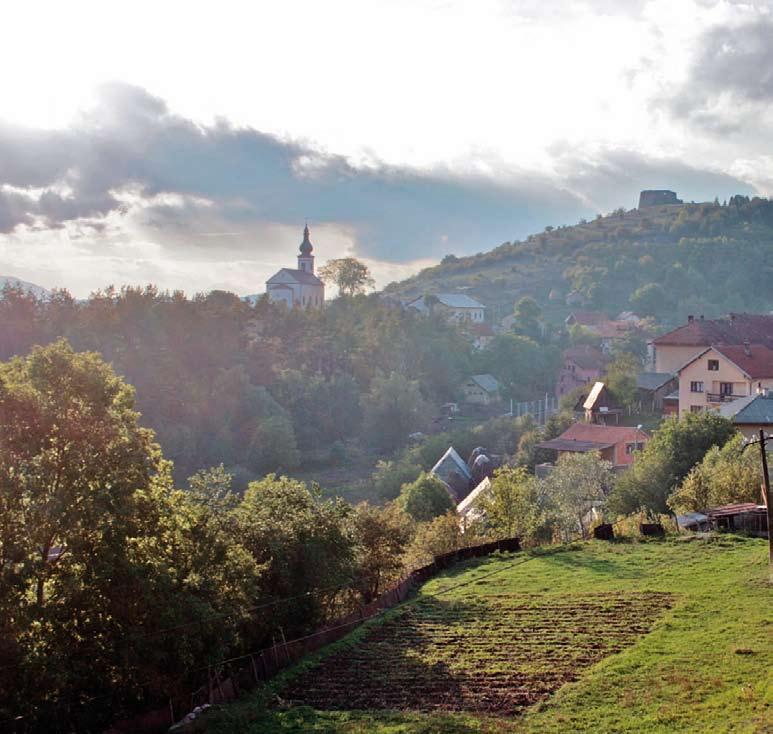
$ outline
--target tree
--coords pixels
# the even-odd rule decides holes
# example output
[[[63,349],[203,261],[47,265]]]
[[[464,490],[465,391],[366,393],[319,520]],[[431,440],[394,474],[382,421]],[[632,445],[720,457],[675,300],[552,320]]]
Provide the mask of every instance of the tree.
[[[454,510],[449,511],[417,526],[414,538],[406,552],[406,566],[411,569],[418,568],[432,562],[435,556],[452,552],[461,548],[472,546],[486,541],[485,529],[479,524],[470,525],[462,532],[458,515]]]
[[[555,506],[557,522],[568,538],[579,529],[583,537],[587,537],[589,526],[591,511],[603,506],[614,484],[614,472],[611,463],[601,459],[596,452],[588,453],[567,453],[561,456],[552,472],[545,481],[545,491]]]
[[[656,316],[667,312],[670,306],[670,299],[669,295],[663,287],[657,283],[647,283],[636,290],[631,296],[630,301],[632,308],[642,315],[647,316]]]
[[[607,368],[606,382],[607,386],[620,405],[627,408],[631,408],[635,405],[637,397],[637,376],[641,365],[634,355],[623,353],[618,355],[614,361]]]
[[[694,466],[681,485],[667,500],[668,507],[675,513],[704,511],[709,508],[733,503],[756,502],[760,500],[760,489],[762,480],[759,456],[758,451],[744,450],[744,437],[740,434],[736,434],[721,447],[714,446],[708,450],[701,462]]]
[[[294,598],[292,604],[274,609],[272,614],[279,619],[271,626],[281,625],[286,635],[304,633],[322,621],[341,587],[347,586],[355,575],[355,545],[350,522],[351,507],[341,500],[323,500],[317,488],[310,489],[300,481],[271,474],[261,480],[250,483],[239,506],[235,511],[239,536],[256,563],[265,568],[261,581],[261,593],[264,598]]]
[[[76,353],[63,340],[0,365],[0,616],[4,621],[4,640],[0,652],[0,698],[16,714],[29,712],[41,730],[57,729],[80,730],[102,729],[101,719],[132,686],[151,679],[158,690],[171,690],[180,667],[219,659],[236,640],[236,627],[210,622],[226,608],[232,620],[243,622],[260,569],[210,518],[208,507],[173,489],[170,464],[164,460],[150,430],[139,427],[133,391],[96,353]],[[89,707],[87,721],[62,720],[68,712],[56,706],[57,699],[87,698],[104,692],[106,680],[117,698]],[[163,631],[184,624],[173,636]]]
[[[341,296],[353,296],[364,292],[369,288],[373,288],[375,283],[367,266],[358,259],[351,257],[329,260],[318,272],[322,280],[335,282]]]
[[[364,422],[366,434],[375,445],[388,450],[393,450],[406,442],[410,433],[418,429],[423,419],[424,402],[417,382],[408,379],[398,372],[392,372],[388,378],[378,377],[373,380],[370,391],[364,399]]]
[[[542,310],[535,300],[529,296],[524,296],[515,304],[514,311],[514,331],[518,334],[529,337],[535,340],[539,340],[541,336],[541,324]]]
[[[503,467],[495,472],[490,489],[480,503],[480,507],[485,513],[487,526],[490,533],[496,537],[519,537],[524,546],[537,545],[550,539],[551,533],[551,512],[547,496],[543,490],[540,481],[528,473],[525,467]]]
[[[455,504],[445,483],[433,474],[422,473],[415,481],[404,485],[397,500],[397,505],[417,522],[426,522],[454,508]]]
[[[352,519],[356,547],[357,583],[366,604],[378,597],[387,585],[397,579],[403,569],[402,557],[406,547],[413,536],[413,523],[410,517],[395,504],[391,503],[383,507],[373,506],[366,503],[362,503],[356,506]]]
[[[731,421],[713,412],[687,414],[678,419],[674,417],[666,419],[650,440],[629,470],[620,477],[610,498],[610,508],[620,514],[629,514],[643,508],[658,513],[666,512],[668,497],[712,446],[723,446],[736,432]]]

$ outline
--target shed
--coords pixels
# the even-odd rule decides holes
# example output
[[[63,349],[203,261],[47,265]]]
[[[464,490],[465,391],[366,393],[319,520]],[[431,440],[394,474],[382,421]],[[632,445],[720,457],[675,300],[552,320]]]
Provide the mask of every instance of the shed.
[[[758,505],[754,503],[740,503],[727,505],[710,509],[706,513],[712,528],[721,531],[750,533],[759,537],[768,537],[767,514],[767,509],[765,505]]]

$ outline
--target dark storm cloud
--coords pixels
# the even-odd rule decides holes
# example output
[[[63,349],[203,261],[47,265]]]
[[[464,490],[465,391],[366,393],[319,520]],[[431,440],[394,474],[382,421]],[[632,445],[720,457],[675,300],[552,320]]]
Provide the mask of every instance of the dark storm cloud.
[[[635,204],[640,187],[674,187],[688,198],[708,198],[749,189],[730,177],[698,171],[674,162],[654,162],[632,153],[610,153],[592,163],[567,152],[557,151],[562,177],[559,185],[550,177],[517,173],[498,179],[439,170],[419,172],[385,166],[355,168],[343,157],[323,154],[303,145],[221,122],[205,128],[170,112],[163,101],[136,87],[116,84],[103,88],[98,105],[68,130],[48,133],[0,126],[0,232],[34,222],[53,228],[68,222],[88,220],[95,225],[109,213],[125,211],[127,190],[144,202],[144,208],[133,210],[133,222],[164,249],[181,254],[196,247],[209,258],[249,249],[262,249],[254,234],[266,223],[299,225],[304,219],[339,224],[355,234],[359,255],[393,261],[475,252],[542,229],[547,224],[571,223],[596,211]],[[212,237],[211,233],[225,231],[232,237]]]
[[[673,92],[666,101],[668,107],[675,116],[684,118],[716,133],[727,133],[738,131],[752,114],[756,114],[760,108],[769,106],[773,98],[773,22],[766,16],[740,25],[710,28],[700,37],[686,82]]]

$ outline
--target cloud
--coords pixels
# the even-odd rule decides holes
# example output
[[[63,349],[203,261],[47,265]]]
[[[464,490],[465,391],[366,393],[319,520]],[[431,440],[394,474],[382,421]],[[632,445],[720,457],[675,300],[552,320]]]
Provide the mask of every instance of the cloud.
[[[673,115],[717,134],[742,132],[752,117],[769,110],[773,97],[773,20],[767,15],[759,15],[739,23],[709,28],[699,36],[686,80],[670,92],[663,101]]]
[[[754,188],[744,181],[725,172],[695,168],[678,159],[648,157],[639,152],[627,149],[602,149],[594,154],[580,156],[573,150],[560,146],[554,146],[557,169],[570,189],[579,192],[588,205],[598,212],[608,212],[620,206],[627,208],[634,206],[642,189],[673,189],[684,201],[709,201],[717,197],[724,199],[736,194],[755,194]]]
[[[283,139],[221,120],[205,126],[171,112],[164,101],[140,88],[120,83],[101,87],[95,104],[65,129],[47,131],[0,125],[0,269],[33,281],[42,272],[44,285],[66,285],[82,293],[106,283],[155,281],[162,287],[195,290],[226,286],[246,294],[262,290],[262,282],[278,268],[293,261],[304,219],[310,222],[319,260],[353,254],[370,262],[380,283],[449,253],[471,254],[540,230],[546,225],[571,224],[580,218],[622,206],[634,206],[641,188],[673,188],[689,201],[749,192],[751,188],[731,175],[692,168],[675,160],[652,158],[631,150],[605,148],[595,153],[559,144],[549,152],[553,167],[539,173],[484,160],[424,169],[390,166],[373,159],[358,164],[302,141]]]

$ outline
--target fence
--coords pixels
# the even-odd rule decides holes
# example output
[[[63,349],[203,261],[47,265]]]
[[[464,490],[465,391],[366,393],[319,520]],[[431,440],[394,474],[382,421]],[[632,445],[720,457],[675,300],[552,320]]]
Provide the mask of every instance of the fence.
[[[404,601],[416,587],[457,562],[488,555],[497,551],[515,552],[521,550],[519,539],[512,538],[459,549],[436,557],[431,563],[410,573],[376,599],[354,612],[306,636],[288,641],[283,638],[270,647],[256,652],[233,658],[207,668],[205,682],[190,694],[190,701],[170,701],[168,705],[128,720],[114,722],[110,732],[144,732],[165,731],[178,718],[182,718],[199,705],[222,703],[237,698],[243,690],[249,690],[268,681],[306,656],[344,637],[364,622]]]
[[[513,403],[511,400],[510,416],[519,417],[525,415],[532,415],[539,424],[544,424],[549,416],[558,413],[558,399],[554,396],[546,394],[544,399],[533,401],[519,402]]]

